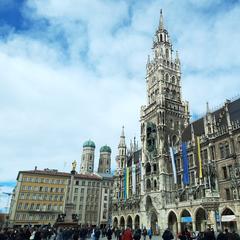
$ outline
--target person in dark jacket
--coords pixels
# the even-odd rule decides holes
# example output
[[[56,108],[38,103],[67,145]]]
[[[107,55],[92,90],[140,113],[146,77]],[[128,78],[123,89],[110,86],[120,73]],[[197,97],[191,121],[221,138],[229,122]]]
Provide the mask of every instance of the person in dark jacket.
[[[170,240],[174,239],[173,235],[169,229],[167,228],[164,232],[162,236],[162,239],[165,240]]]
[[[207,240],[215,240],[215,236],[214,231],[212,231],[209,227],[204,233],[204,239]]]
[[[95,230],[95,240],[99,240],[101,233],[99,228],[97,227]]]
[[[225,234],[221,231],[220,231],[217,237],[217,240],[227,240],[227,238]]]
[[[110,227],[110,225],[106,233],[107,239],[110,240],[112,239],[112,231]]]
[[[140,240],[141,238],[141,230],[138,228],[136,228],[133,235],[133,239],[136,240]]]

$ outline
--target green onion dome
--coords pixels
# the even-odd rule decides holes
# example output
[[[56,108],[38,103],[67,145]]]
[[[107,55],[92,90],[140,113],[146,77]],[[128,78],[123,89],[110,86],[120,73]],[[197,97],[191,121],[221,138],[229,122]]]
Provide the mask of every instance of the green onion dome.
[[[105,145],[106,146],[102,146],[100,149],[100,154],[102,152],[106,152],[111,153],[111,148],[109,146]]]
[[[84,141],[83,148],[88,147],[95,148],[95,143],[91,140],[89,140],[85,142]]]

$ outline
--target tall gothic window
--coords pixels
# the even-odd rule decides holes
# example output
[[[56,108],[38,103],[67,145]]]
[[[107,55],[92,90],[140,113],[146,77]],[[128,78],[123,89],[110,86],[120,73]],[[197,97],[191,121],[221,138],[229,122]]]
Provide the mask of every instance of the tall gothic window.
[[[166,58],[169,58],[169,51],[170,50],[166,49]]]
[[[227,159],[230,155],[230,151],[228,142],[225,143],[225,149],[226,157]]]
[[[223,144],[222,143],[219,145],[220,155],[220,156],[222,159],[225,158],[225,153]]]
[[[168,81],[169,81],[169,76],[168,72],[165,76],[165,80]]]
[[[240,136],[237,137],[237,142],[238,152],[240,152]]]

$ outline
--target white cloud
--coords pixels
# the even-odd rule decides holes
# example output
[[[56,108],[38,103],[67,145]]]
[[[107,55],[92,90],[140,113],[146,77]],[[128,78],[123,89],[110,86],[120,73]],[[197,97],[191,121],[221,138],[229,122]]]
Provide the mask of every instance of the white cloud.
[[[175,1],[150,2],[138,1],[130,5],[131,1],[70,1],[46,0],[42,1],[29,1],[23,13],[37,23],[43,19],[48,22],[47,26],[37,24],[29,30],[14,32],[9,27],[9,35],[7,39],[0,42],[0,79],[1,109],[0,122],[1,126],[0,151],[1,160],[0,171],[0,181],[14,180],[20,169],[33,169],[36,164],[40,168],[55,168],[68,171],[74,158],[80,161],[81,145],[87,139],[92,138],[97,146],[96,152],[103,144],[109,144],[113,149],[112,162],[114,162],[122,124],[126,127],[127,138],[139,137],[139,116],[140,106],[146,103],[145,84],[145,66],[147,54],[151,53],[152,38],[158,25],[159,9],[163,8],[165,22],[176,49],[180,50],[180,55],[183,66],[183,88],[184,98],[189,100],[192,111],[196,114],[205,111],[205,101],[209,101],[212,106],[222,102],[239,91],[238,82],[238,72],[240,51],[238,26],[240,6],[235,5],[224,12],[205,13],[207,9],[212,10],[213,2],[203,6],[201,1],[183,1],[181,5]],[[99,159],[97,154],[95,165]],[[68,166],[64,169],[64,161]]]

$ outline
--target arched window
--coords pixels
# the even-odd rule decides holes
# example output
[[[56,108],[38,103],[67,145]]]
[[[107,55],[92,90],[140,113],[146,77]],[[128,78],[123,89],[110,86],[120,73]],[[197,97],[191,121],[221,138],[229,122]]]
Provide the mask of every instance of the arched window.
[[[170,50],[166,49],[166,58],[169,58],[169,51]]]
[[[168,72],[165,76],[165,80],[168,81],[169,81],[169,76]]]
[[[146,183],[146,187],[147,191],[150,191],[151,189],[151,180],[149,179],[147,179]]]
[[[237,137],[237,143],[239,153],[240,151],[240,136]]]
[[[175,84],[176,80],[175,81],[175,76],[172,76],[171,80],[172,84]]]
[[[149,162],[146,164],[146,175],[150,175],[151,173],[151,166]]]
[[[172,98],[175,99],[176,99],[176,91],[174,89],[172,92]]]
[[[163,42],[163,37],[161,33],[160,37],[160,41]]]
[[[222,159],[225,158],[225,154],[224,147],[222,143],[219,144],[220,156]]]
[[[154,189],[157,189],[157,180],[154,180]]]
[[[225,142],[225,151],[226,157],[227,159],[230,155],[230,151],[229,144],[228,142]]]

